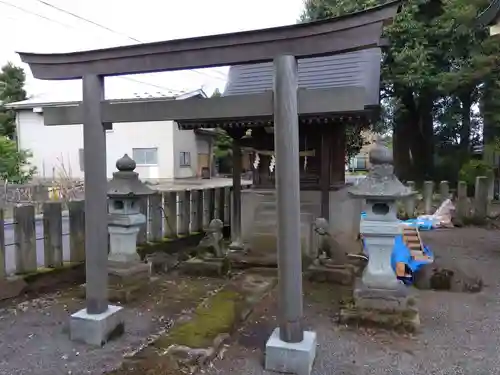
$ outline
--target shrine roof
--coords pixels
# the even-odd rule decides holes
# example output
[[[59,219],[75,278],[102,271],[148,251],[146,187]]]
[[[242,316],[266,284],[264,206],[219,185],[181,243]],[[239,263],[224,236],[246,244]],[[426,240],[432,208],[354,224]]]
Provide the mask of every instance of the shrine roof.
[[[298,60],[298,68],[299,88],[312,89],[339,87],[361,87],[365,89],[365,106],[379,106],[379,93],[381,62],[381,48],[371,48],[365,50],[328,56],[309,58]],[[273,62],[256,64],[232,66],[229,71],[228,79],[223,96],[261,93],[273,90]]]
[[[303,124],[317,124],[348,123],[352,124],[370,122],[378,113],[380,101],[381,49],[377,47],[358,51],[327,56],[308,58],[298,60],[298,68],[299,90],[316,90],[336,88],[346,88],[343,94],[348,95],[348,89],[362,89],[364,110],[360,111],[358,104],[352,97],[352,108],[343,107],[342,111],[334,110],[328,113],[309,115],[299,115],[299,122]],[[228,78],[222,97],[227,97],[241,95],[271,93],[273,88],[273,62],[230,66]],[[179,127],[183,129],[209,128],[260,127],[273,126],[273,120],[271,116],[266,117],[210,121],[178,121]]]

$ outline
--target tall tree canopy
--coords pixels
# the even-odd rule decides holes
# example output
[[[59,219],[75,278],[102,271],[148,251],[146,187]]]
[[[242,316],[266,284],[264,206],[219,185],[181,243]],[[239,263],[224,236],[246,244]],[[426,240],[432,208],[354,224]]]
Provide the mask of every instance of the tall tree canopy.
[[[493,129],[500,128],[500,119],[499,72],[500,42],[488,37],[486,30],[476,27],[476,15],[488,5],[488,0],[407,0],[402,11],[396,18],[393,24],[385,28],[384,33],[391,45],[383,54],[381,94],[384,112],[391,115],[382,122],[392,127],[396,170],[400,178],[420,181],[429,178],[456,179],[460,167],[467,162],[472,144],[481,140],[480,128],[483,122],[486,128]],[[306,0],[300,20],[305,21],[321,19],[364,9],[388,2],[383,0]],[[481,113],[476,110],[480,103]],[[497,134],[492,130],[488,133]]]
[[[14,65],[10,62],[9,62],[1,68],[0,73],[0,135],[5,136],[11,139],[14,138],[16,129],[15,122],[15,111],[5,108],[4,104],[20,101],[27,99],[27,95],[24,87],[26,79],[26,76],[23,69]]]
[[[0,73],[0,180],[15,183],[23,183],[30,179],[35,172],[35,168],[29,165],[30,152],[26,150],[18,150],[16,141],[14,140],[16,129],[16,116],[15,111],[5,108],[4,104],[25,100],[27,96],[24,88],[26,77],[22,68],[16,66],[9,62],[1,68]]]

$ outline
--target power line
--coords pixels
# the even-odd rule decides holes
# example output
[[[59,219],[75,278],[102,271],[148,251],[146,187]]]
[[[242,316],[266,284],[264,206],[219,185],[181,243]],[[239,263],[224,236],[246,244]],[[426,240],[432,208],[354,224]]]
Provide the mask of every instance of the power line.
[[[23,8],[7,2],[2,0],[0,0],[0,3],[6,5],[19,10],[28,14],[30,14],[45,20],[58,24],[67,28],[79,30],[73,26],[64,23],[42,15],[38,13],[27,10]],[[128,80],[134,82],[143,84],[160,89],[169,91],[174,92],[183,93],[186,91],[174,89],[158,85],[128,77],[116,77],[118,78]]]
[[[141,41],[137,39],[109,28],[103,25],[78,15],[65,9],[63,9],[45,1],[41,0],[35,0],[49,7],[72,16],[83,21],[91,24],[95,26],[103,29],[110,32],[121,36],[132,40],[136,42],[141,43]]]
[[[126,38],[135,42],[140,43],[146,43],[138,39],[129,35],[119,32],[101,24],[74,13],[67,10],[54,5],[43,0],[35,0],[40,3],[57,10],[63,13],[65,13],[85,22],[86,22],[103,29],[107,31]],[[215,79],[224,80],[224,78],[212,76],[204,72],[201,72],[193,69],[189,71]],[[218,72],[216,73],[223,74]]]
[[[71,26],[63,23],[50,18],[39,14],[35,12],[30,11],[23,8],[7,2],[0,0],[0,3],[5,5],[19,10],[28,14],[30,14],[46,20],[48,21],[57,23],[67,28],[74,28]]]

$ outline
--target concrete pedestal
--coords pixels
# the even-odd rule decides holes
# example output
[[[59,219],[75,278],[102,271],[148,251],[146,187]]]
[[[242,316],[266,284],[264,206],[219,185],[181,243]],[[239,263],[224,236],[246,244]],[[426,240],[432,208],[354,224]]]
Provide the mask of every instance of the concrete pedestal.
[[[379,289],[369,288],[365,286],[358,279],[354,292],[354,304],[341,309],[340,318],[341,323],[347,324],[352,323],[372,325],[384,328],[413,332],[417,331],[420,325],[419,313],[416,303],[416,297],[407,287],[402,284],[396,289]]]
[[[113,224],[108,226],[108,231],[110,235],[110,252],[107,258],[111,261],[120,262],[127,262],[140,261],[140,257],[137,253],[137,237],[144,215],[139,214],[130,216],[122,215],[110,215],[113,219]],[[124,225],[119,227],[116,223]]]
[[[109,278],[108,293],[110,301],[119,302],[127,302],[131,301],[140,294],[141,289],[150,281],[150,264],[135,262],[125,263],[108,261],[108,272]]]
[[[106,312],[99,314],[88,314],[86,309],[83,309],[70,316],[70,336],[71,340],[85,343],[89,345],[98,346],[102,346],[112,339],[123,334],[125,326],[123,312],[124,312],[123,307],[111,305],[109,305]]]
[[[308,331],[304,332],[304,338],[302,342],[298,343],[288,343],[281,340],[279,333],[279,328],[276,328],[271,335],[266,344],[265,363],[265,370],[283,373],[289,373],[299,375],[310,375],[316,354],[317,338],[315,332]]]

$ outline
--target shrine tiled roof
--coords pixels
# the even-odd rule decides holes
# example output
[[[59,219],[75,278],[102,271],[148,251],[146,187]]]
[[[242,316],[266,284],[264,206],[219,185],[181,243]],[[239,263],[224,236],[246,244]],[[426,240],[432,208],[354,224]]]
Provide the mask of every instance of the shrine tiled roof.
[[[302,59],[298,61],[299,88],[314,89],[338,87],[365,87],[366,97],[365,102],[366,106],[379,106],[379,96],[381,60],[381,51],[379,47],[359,51],[329,56]],[[229,71],[228,80],[222,96],[260,93],[273,90],[273,62],[256,64],[232,66]]]

